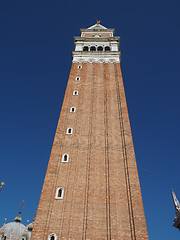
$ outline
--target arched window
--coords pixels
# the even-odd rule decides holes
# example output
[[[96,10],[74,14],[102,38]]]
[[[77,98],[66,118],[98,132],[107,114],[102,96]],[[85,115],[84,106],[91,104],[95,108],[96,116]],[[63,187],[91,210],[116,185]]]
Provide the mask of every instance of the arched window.
[[[106,46],[105,49],[105,51],[110,51],[110,47],[108,46]]]
[[[95,46],[91,46],[90,49],[90,51],[96,51],[96,47]]]
[[[72,134],[73,130],[72,128],[67,128],[67,132],[65,133],[69,134]]]
[[[103,47],[101,46],[100,45],[97,49],[97,51],[103,51]]]
[[[58,189],[57,187],[56,194],[55,198],[58,199],[63,199],[64,191],[65,190],[61,187],[59,187]]]
[[[76,77],[76,81],[80,81],[80,77]]]
[[[69,158],[69,155],[67,154],[63,154],[62,158],[62,162],[68,162]]]
[[[78,65],[78,69],[81,69],[83,67],[80,65]]]
[[[89,50],[88,46],[84,46],[83,49],[83,51],[88,51]]]
[[[75,107],[71,107],[70,110],[70,112],[76,112],[76,108]]]
[[[48,236],[48,240],[57,240],[57,235],[54,233],[53,233]]]
[[[78,91],[76,89],[73,93],[73,95],[78,95]]]

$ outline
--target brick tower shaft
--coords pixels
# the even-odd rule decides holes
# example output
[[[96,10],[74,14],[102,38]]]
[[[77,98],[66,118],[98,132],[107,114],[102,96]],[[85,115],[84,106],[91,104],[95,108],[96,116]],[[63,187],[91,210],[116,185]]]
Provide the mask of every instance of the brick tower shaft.
[[[98,23],[88,29],[81,29],[81,37],[75,37],[75,50],[73,53],[73,61],[57,128],[46,174],[38,208],[31,240],[56,240],[60,239],[71,240],[148,240],[147,230],[137,168],[124,89],[120,65],[119,38],[114,36],[114,29],[108,29]]]

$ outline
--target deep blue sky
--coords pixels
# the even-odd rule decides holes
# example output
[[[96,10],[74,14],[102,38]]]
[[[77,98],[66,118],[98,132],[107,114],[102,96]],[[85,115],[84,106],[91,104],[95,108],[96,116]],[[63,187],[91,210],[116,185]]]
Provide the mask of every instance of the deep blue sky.
[[[2,225],[5,217],[11,222],[18,213],[20,201],[25,200],[25,205],[22,215],[24,225],[28,219],[32,221],[33,215],[37,208],[43,182],[59,115],[71,64],[71,52],[74,48],[73,36],[79,36],[79,29],[91,26],[99,19],[104,26],[116,29],[116,35],[121,37],[120,49],[122,50],[122,69],[138,166],[149,236],[153,240],[175,240],[180,238],[180,233],[172,226],[175,213],[170,191],[172,186],[180,200],[180,180],[179,176],[180,162],[180,143],[179,139],[180,133],[180,98],[179,94],[180,82],[180,33],[179,29],[180,21],[180,1],[167,0],[135,1],[108,0],[100,1],[61,1],[33,0],[29,1],[17,0],[1,1],[0,1],[0,135],[0,181],[5,181],[5,186],[0,193],[0,225]]]

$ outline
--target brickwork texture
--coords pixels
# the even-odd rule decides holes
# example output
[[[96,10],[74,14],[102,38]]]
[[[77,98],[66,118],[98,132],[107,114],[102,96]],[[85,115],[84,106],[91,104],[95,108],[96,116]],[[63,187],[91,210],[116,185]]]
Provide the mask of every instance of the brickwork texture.
[[[148,236],[139,181],[130,125],[123,83],[121,71],[119,63],[73,63],[69,78],[62,108],[56,132],[42,191],[38,208],[31,240],[47,240],[50,233],[55,233],[58,240],[148,240]],[[57,187],[62,187],[64,191],[63,199],[56,199],[55,196]],[[69,154],[69,162],[62,162],[62,155],[66,153]],[[67,136],[66,131],[68,127],[73,128],[73,134]],[[76,107],[76,112],[70,112],[70,107]],[[78,90],[78,96],[73,95],[73,90]],[[80,77],[80,81],[75,81],[76,77]],[[83,67],[81,69],[77,68],[79,64]]]

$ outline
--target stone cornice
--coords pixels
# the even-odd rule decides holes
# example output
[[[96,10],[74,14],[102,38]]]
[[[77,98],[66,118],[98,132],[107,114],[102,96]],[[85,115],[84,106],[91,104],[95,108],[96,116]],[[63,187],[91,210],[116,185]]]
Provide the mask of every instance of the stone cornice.
[[[120,41],[120,37],[107,37],[109,38],[105,37],[104,38],[102,37],[90,37],[92,38],[88,37],[90,38],[86,37],[74,37],[74,41],[81,41],[90,42],[88,41],[92,42],[95,41],[104,42],[115,41],[119,42]]]
[[[116,29],[80,29],[80,34],[83,32],[113,32],[114,34],[115,30]]]
[[[94,62],[101,63],[102,62],[106,63],[110,62],[119,63],[121,59],[121,53],[120,51],[108,52],[92,52],[76,51],[72,51],[72,62]]]

